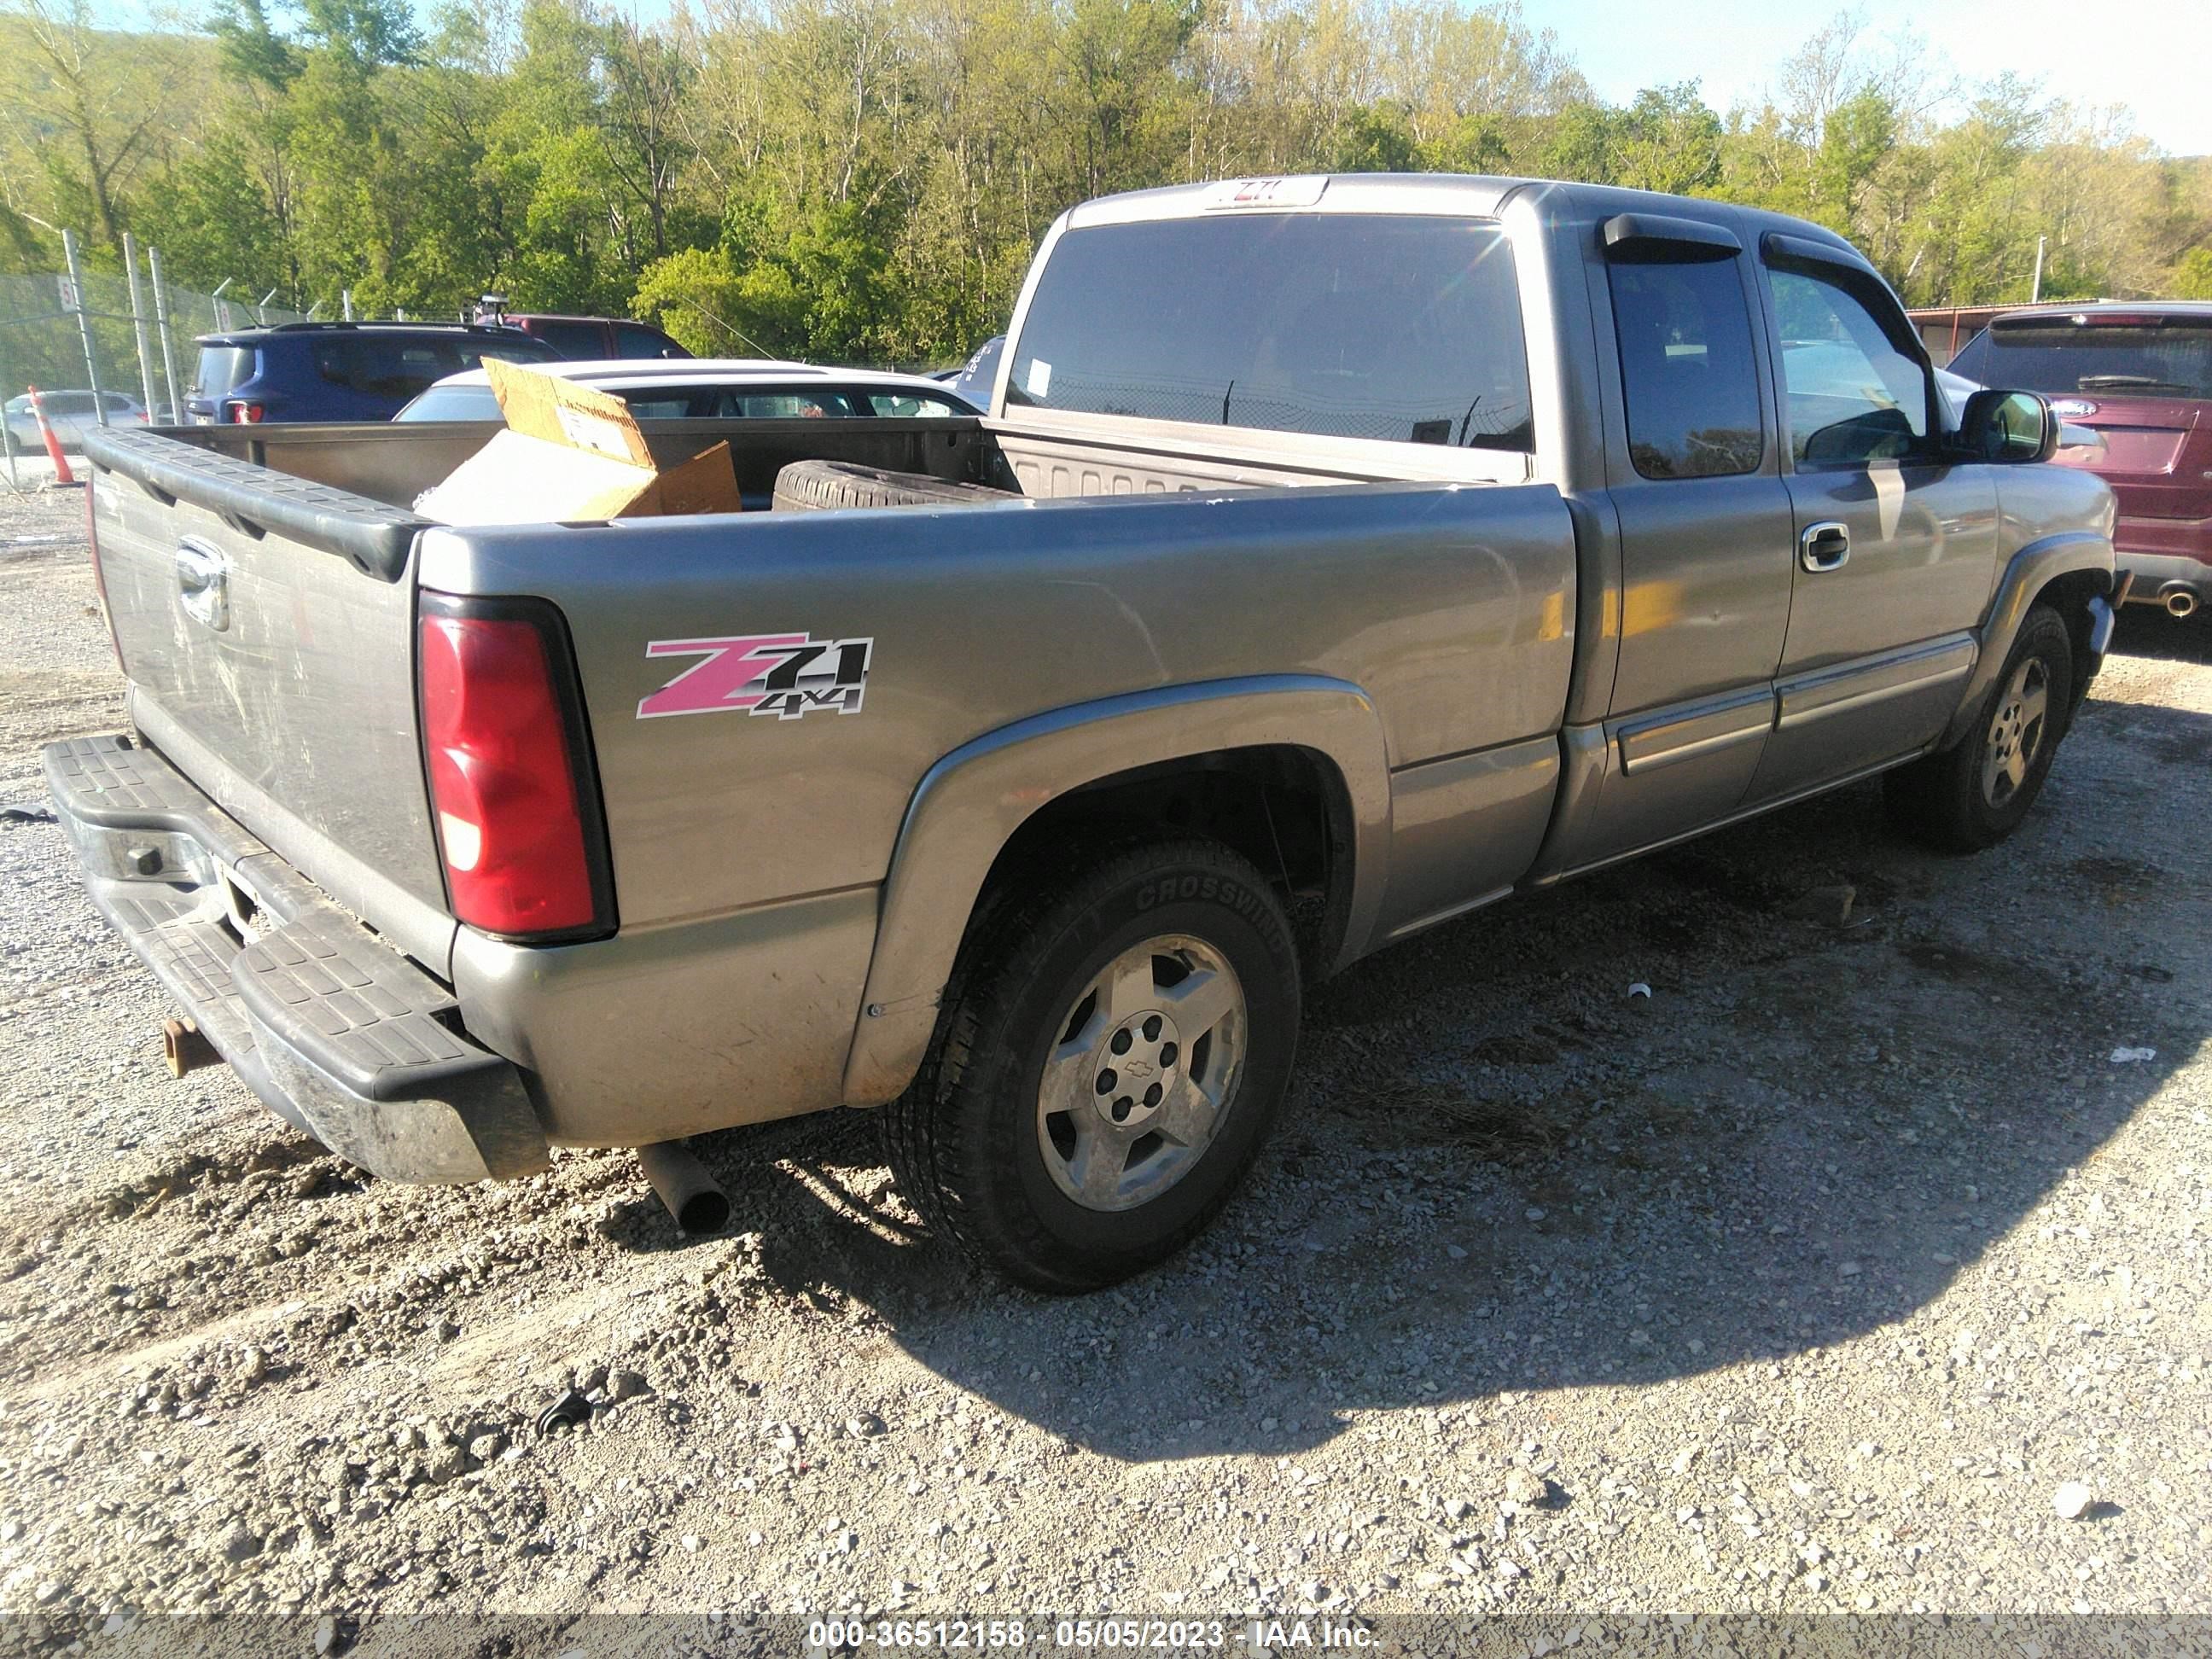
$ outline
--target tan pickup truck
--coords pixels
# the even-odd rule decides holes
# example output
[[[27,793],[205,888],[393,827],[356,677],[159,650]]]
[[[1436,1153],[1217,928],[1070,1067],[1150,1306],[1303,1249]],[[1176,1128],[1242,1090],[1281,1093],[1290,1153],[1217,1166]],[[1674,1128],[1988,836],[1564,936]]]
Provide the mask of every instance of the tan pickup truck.
[[[1108,1284],[1172,1252],[1228,1200],[1271,1127],[1293,1071],[1304,985],[1426,926],[1877,772],[1902,828],[1960,850],[1998,842],[2027,814],[2106,643],[2116,588],[2111,495],[2093,475],[2045,465],[2057,433],[2039,398],[1987,390],[1953,414],[1895,295],[1844,241],[1812,225],[1716,203],[1502,178],[1317,177],[1236,181],[1105,199],[1066,213],[1045,239],[1013,316],[989,415],[938,421],[642,423],[657,456],[726,438],[740,495],[770,511],[597,523],[435,524],[409,505],[485,441],[483,427],[202,428],[91,435],[96,562],[130,696],[131,733],[51,749],[46,769],[95,898],[222,1054],[274,1109],[372,1171],[413,1181],[527,1176],[556,1146],[640,1146],[830,1108],[878,1110],[902,1186],[939,1227],[1024,1283],[1064,1291]]]

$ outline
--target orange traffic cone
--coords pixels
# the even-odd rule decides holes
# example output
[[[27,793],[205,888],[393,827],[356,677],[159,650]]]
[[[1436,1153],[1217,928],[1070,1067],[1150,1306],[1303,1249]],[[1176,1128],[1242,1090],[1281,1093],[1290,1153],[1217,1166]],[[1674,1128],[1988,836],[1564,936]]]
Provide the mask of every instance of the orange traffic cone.
[[[74,487],[78,483],[70,467],[60,443],[44,412],[41,398],[38,389],[33,386],[27,388],[34,416],[46,447],[56,470],[56,482],[59,486]]]

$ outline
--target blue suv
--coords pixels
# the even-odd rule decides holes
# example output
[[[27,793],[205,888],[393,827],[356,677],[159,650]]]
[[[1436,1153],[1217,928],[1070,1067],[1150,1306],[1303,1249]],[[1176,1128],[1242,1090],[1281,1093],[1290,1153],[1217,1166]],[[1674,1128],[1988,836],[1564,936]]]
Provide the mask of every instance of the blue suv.
[[[478,367],[487,356],[527,363],[560,361],[558,351],[515,329],[494,325],[339,322],[290,324],[198,336],[199,357],[195,379],[185,400],[186,420],[193,423],[385,421],[439,379]]]

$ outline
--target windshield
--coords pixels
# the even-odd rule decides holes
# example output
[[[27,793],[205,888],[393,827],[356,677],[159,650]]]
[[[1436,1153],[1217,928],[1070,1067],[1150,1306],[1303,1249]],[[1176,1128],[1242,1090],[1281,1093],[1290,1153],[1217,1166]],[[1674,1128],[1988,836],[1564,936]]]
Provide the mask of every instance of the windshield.
[[[1030,303],[1007,385],[1008,404],[1362,439],[1528,452],[1533,446],[1528,374],[1512,256],[1497,225],[1463,218],[1381,215],[1272,214],[1139,222],[1067,231],[1055,246]]]
[[[2154,325],[2056,325],[1984,329],[1950,363],[1952,371],[1985,386],[2031,390],[2049,394],[2098,393],[2212,399],[2212,319],[2161,321]]]

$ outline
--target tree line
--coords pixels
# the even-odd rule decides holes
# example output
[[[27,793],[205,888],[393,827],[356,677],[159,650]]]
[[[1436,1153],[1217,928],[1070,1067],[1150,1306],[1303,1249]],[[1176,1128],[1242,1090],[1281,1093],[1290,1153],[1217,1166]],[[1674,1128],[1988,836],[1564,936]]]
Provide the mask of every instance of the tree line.
[[[1874,43],[1848,12],[1811,35],[1755,103],[1717,111],[1692,83],[1650,88],[1619,106],[1598,98],[1557,36],[1529,27],[1512,4],[1431,0],[702,0],[653,25],[584,0],[451,0],[421,21],[399,0],[224,0],[189,30],[101,27],[89,0],[0,0],[0,272],[56,270],[59,225],[82,230],[95,263],[114,261],[125,230],[162,249],[172,278],[336,314],[343,289],[363,314],[454,314],[490,289],[520,308],[645,316],[703,353],[908,362],[949,360],[1002,328],[1036,240],[1058,211],[1098,193],[1198,179],[1322,170],[1517,172],[1751,202],[1824,222],[1854,239],[1912,304],[2025,300],[2042,237],[2045,296],[2212,295],[2212,158],[2170,159],[2131,131],[2124,110],[2075,107],[2009,75],[1978,85],[1940,70],[1912,40]]]

